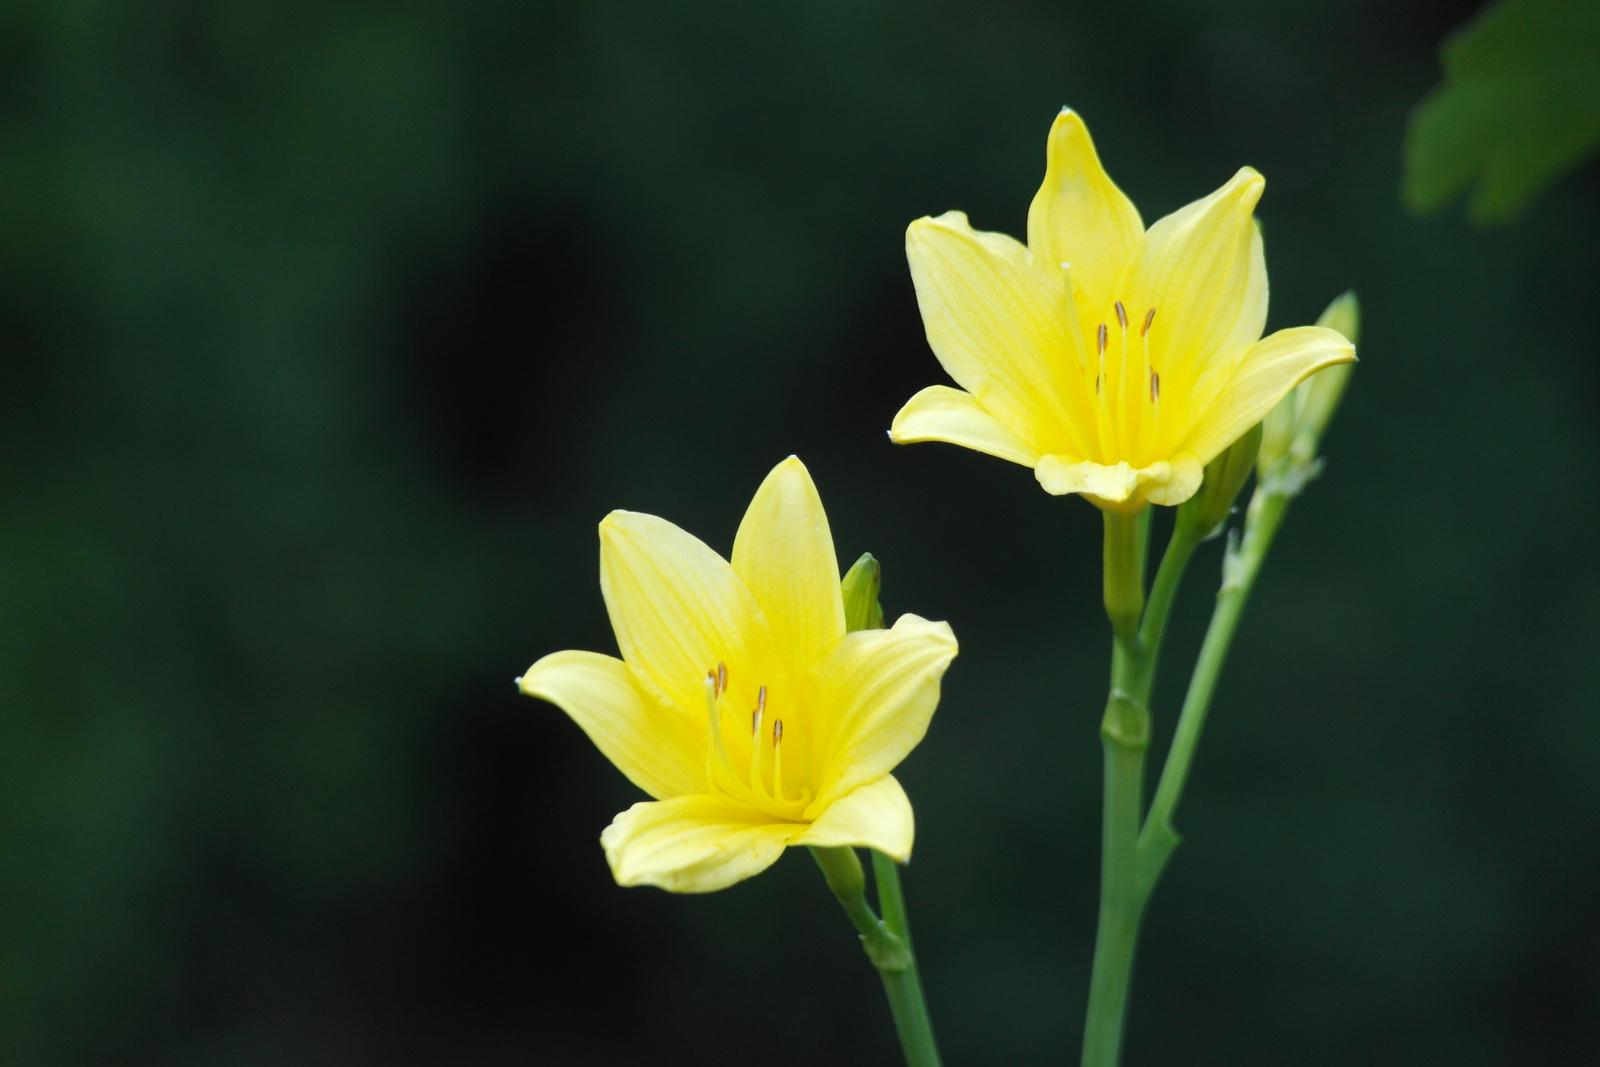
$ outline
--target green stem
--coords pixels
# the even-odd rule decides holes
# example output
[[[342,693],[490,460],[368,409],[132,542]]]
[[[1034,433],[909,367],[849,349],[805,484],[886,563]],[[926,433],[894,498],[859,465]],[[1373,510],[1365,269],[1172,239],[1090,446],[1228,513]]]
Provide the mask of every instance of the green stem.
[[[1140,629],[1140,640],[1151,663],[1144,679],[1147,684],[1152,684],[1173,601],[1187,565],[1204,534],[1190,523],[1176,524],[1154,581]],[[1148,701],[1148,690],[1141,695]]]
[[[1114,635],[1111,685],[1101,729],[1105,770],[1103,815],[1101,896],[1083,1048],[1084,1067],[1114,1067],[1119,1058],[1142,903],[1139,897],[1137,840],[1141,821],[1143,764],[1149,741],[1148,676],[1153,664],[1140,637],[1139,618],[1144,606],[1143,573],[1144,538],[1138,520],[1105,510],[1105,604]]]
[[[891,1010],[909,1067],[937,1067],[940,1061],[914,955],[897,865],[890,857],[874,850],[872,856],[879,902],[887,931],[904,945],[909,964],[899,971],[881,971]]]
[[[812,847],[811,851],[831,889],[857,929],[866,954],[880,974],[908,1067],[939,1067],[940,1062],[910,940],[905,906],[896,868],[891,858],[873,851],[879,900],[885,916],[881,921],[866,900],[864,875],[855,849],[848,847]]]
[[[1112,677],[1102,732],[1105,773],[1103,810],[1101,898],[1082,1059],[1084,1067],[1113,1067],[1119,1060],[1139,928],[1147,895],[1139,854],[1144,763],[1151,733],[1148,701],[1170,612],[1183,574],[1203,534],[1186,523],[1175,526],[1146,603],[1142,588],[1149,509],[1137,520],[1105,512],[1105,600],[1114,635]]]
[[[1172,815],[1182,795],[1214,692],[1244,607],[1268,551],[1287,510],[1290,494],[1270,483],[1258,488],[1252,499],[1245,526],[1245,535],[1239,543],[1230,542],[1224,558],[1224,578],[1174,733],[1174,737],[1138,845],[1142,892],[1148,895],[1180,840],[1172,824]]]

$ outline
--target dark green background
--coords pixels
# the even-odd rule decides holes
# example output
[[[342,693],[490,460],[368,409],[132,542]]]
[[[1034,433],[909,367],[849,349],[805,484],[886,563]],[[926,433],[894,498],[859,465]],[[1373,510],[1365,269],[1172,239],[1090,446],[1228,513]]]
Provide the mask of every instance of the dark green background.
[[[511,679],[556,648],[614,649],[596,583],[596,522],[613,506],[663,514],[724,551],[760,477],[791,451],[811,465],[846,560],[870,549],[885,563],[885,608],[951,620],[963,644],[928,739],[902,767],[921,830],[906,881],[931,1005],[950,1065],[1074,1063],[1093,927],[1106,626],[1098,608],[1098,515],[1082,500],[1048,498],[1025,469],[944,445],[890,446],[884,430],[911,392],[944,378],[922,339],[901,245],[910,218],[960,207],[981,227],[1022,234],[1052,115],[1065,103],[1085,114],[1108,168],[1150,221],[1213,188],[1245,162],[1263,170],[1273,328],[1307,322],[1347,286],[1364,300],[1363,361],[1327,442],[1328,473],[1296,504],[1246,616],[1178,824],[1188,836],[1153,904],[1135,989],[1128,1064],[1588,1064],[1600,1059],[1600,440],[1600,183],[1593,165],[1558,185],[1508,231],[1408,216],[1397,197],[1405,116],[1437,78],[1436,44],[1474,4],[1242,0],[296,3],[17,1],[0,7],[0,1063],[26,1065],[888,1064],[897,1056],[875,978],[804,853],[727,892],[693,898],[612,886],[595,837],[636,794],[556,709],[515,695]],[[1157,701],[1163,739],[1218,576],[1214,543],[1191,571]]]

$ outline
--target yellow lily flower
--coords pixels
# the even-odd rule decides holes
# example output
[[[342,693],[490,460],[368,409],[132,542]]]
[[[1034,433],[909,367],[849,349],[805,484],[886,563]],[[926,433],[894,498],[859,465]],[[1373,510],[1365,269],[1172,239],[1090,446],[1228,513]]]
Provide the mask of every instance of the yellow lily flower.
[[[666,519],[616,510],[601,523],[601,586],[622,658],[581,651],[561,651],[541,658],[518,681],[523,692],[559,705],[624,774],[656,800],[638,803],[616,817],[600,838],[614,876],[620,885],[653,884],[677,892],[711,892],[761,872],[790,845],[871,847],[905,863],[911,853],[914,825],[910,803],[891,771],[921,739],[939,699],[940,679],[958,649],[949,625],[903,614],[892,628],[846,632],[840,574],[826,514],[805,466],[792,456],[774,468],[758,490],[737,532],[730,562]]]
[[[1136,208],[1105,174],[1083,121],[1064,109],[1049,132],[1045,178],[1029,209],[1027,246],[1006,235],[973,230],[960,211],[914,221],[906,233],[908,258],[930,347],[961,390],[937,385],[915,394],[896,416],[889,436],[898,443],[940,439],[1032,467],[1043,489],[1053,494],[1081,493],[1100,507],[1132,514],[1150,503],[1177,505],[1197,491],[1205,465],[1259,421],[1300,381],[1321,368],[1355,359],[1353,345],[1332,329],[1299,326],[1261,338],[1269,301],[1263,247],[1252,213],[1265,185],[1261,175],[1246,166],[1219,190],[1144,228]]]

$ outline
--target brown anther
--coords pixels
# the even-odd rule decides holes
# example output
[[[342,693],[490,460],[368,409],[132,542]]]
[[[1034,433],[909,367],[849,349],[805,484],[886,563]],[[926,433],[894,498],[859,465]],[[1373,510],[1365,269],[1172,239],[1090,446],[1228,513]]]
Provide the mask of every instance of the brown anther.
[[[775,719],[773,725],[772,735],[774,745],[780,744],[783,736],[783,723],[781,719]]]
[[[1097,336],[1098,354],[1103,355],[1107,346],[1108,333],[1106,324],[1103,323],[1098,326]]]
[[[727,669],[724,663],[720,662],[715,667],[707,671],[707,679],[713,683],[713,698],[720,698],[727,689]]]
[[[759,687],[758,694],[758,710],[764,713],[767,696],[767,688],[764,684]]]
[[[1156,313],[1156,309],[1152,306],[1148,311],[1145,317],[1141,333],[1141,336],[1146,336],[1148,333]]]
[[[1125,308],[1121,301],[1119,300],[1114,302],[1114,309],[1121,328],[1126,330],[1128,322]]]
[[[1150,387],[1151,398],[1152,402],[1159,402],[1160,380],[1159,373],[1152,370],[1151,374]]]
[[[751,716],[752,726],[752,735],[755,736],[759,734],[760,725],[762,714],[760,707],[752,710]]]
[[[1101,395],[1102,387],[1102,375],[1096,375],[1095,388],[1097,396]]]

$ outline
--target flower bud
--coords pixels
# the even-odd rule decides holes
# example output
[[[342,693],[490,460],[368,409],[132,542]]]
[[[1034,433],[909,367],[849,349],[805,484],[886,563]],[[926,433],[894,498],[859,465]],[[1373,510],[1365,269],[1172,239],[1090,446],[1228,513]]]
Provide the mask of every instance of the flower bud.
[[[1298,385],[1264,420],[1262,441],[1258,463],[1263,475],[1287,455],[1302,465],[1315,461],[1320,440],[1344,392],[1353,364],[1346,363],[1324,368]],[[1331,302],[1316,324],[1342,333],[1353,345],[1357,342],[1360,320],[1359,304],[1354,291],[1347,291]]]
[[[883,625],[883,612],[878,599],[881,585],[881,564],[869,553],[864,553],[844,576],[841,585],[844,604],[847,632],[869,629],[881,629]]]
[[[1177,521],[1179,529],[1185,528],[1202,538],[1214,536],[1229,515],[1236,497],[1255,465],[1263,434],[1263,427],[1258,423],[1205,467],[1203,481],[1198,491],[1178,508]]]

